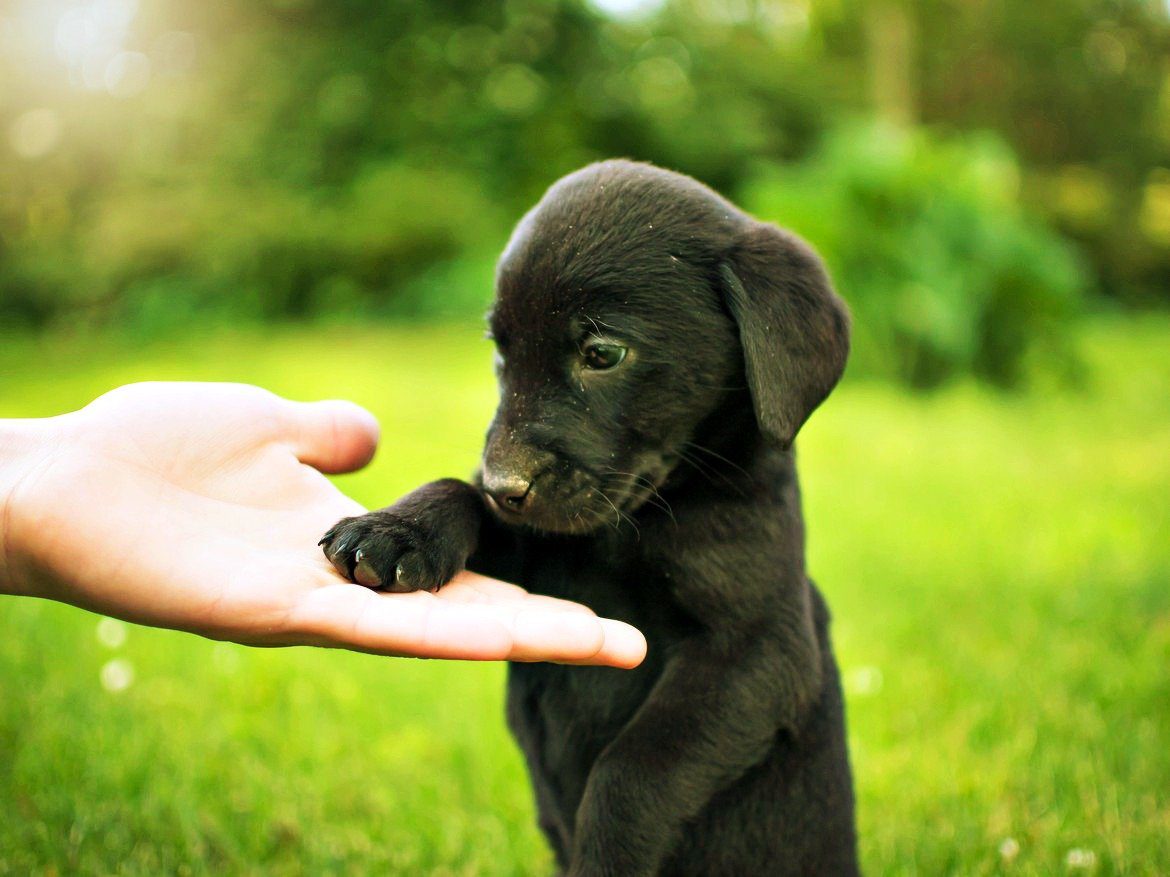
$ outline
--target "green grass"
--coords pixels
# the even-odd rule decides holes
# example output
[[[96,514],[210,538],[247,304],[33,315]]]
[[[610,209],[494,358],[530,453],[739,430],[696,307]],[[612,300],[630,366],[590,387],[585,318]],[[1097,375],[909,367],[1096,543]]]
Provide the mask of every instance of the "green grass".
[[[1083,391],[1040,389],[1006,397],[965,385],[920,398],[883,386],[847,382],[809,423],[800,440],[811,568],[834,608],[836,646],[846,682],[863,858],[869,874],[1158,874],[1170,870],[1170,323],[1165,318],[1095,324],[1082,336],[1089,380]],[[396,660],[313,650],[260,651],[129,626],[122,646],[103,646],[93,614],[38,601],[2,598],[0,607],[0,873],[162,873],[545,874],[552,864],[537,831],[521,762],[502,725],[503,667]],[[385,425],[383,451],[367,472],[341,479],[343,487],[367,504],[381,504],[423,480],[471,469],[493,401],[488,352],[476,327],[332,329],[230,333],[143,347],[65,337],[0,339],[0,416],[41,416],[77,406],[114,385],[143,378],[249,380],[294,397],[345,396],[369,405]],[[127,662],[135,677],[127,689],[111,694],[98,681],[111,659]]]

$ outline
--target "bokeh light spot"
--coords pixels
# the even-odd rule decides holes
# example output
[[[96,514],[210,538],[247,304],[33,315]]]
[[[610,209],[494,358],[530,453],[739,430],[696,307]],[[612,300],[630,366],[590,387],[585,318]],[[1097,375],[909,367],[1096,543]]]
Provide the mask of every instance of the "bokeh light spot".
[[[861,666],[853,669],[845,675],[844,686],[846,691],[850,696],[859,697],[871,696],[880,692],[883,686],[884,679],[881,669],[873,666]]]
[[[640,61],[631,72],[631,77],[643,105],[649,108],[671,107],[686,102],[691,96],[691,88],[685,72],[678,62],[669,57],[657,56]]]
[[[523,115],[533,110],[544,95],[545,85],[541,77],[525,65],[509,64],[498,68],[491,73],[485,85],[485,92],[490,102],[503,112],[515,115]]]
[[[1170,170],[1160,168],[1151,173],[1144,189],[1139,220],[1142,231],[1150,241],[1161,246],[1170,247]]]
[[[56,147],[60,139],[62,126],[58,114],[52,109],[40,108],[27,111],[15,119],[10,130],[10,141],[13,149],[20,156],[27,159],[36,159],[48,154]]]
[[[119,52],[105,66],[103,79],[106,90],[113,96],[119,98],[128,98],[138,95],[146,89],[150,82],[152,69],[150,60],[145,54],[138,52]]]
[[[100,619],[96,628],[96,636],[99,642],[108,649],[119,649],[125,642],[127,637],[127,628],[124,622],[109,617]]]
[[[100,670],[100,683],[105,690],[114,693],[124,691],[132,685],[135,677],[133,665],[127,660],[119,658],[108,661]]]
[[[1124,43],[1115,32],[1104,29],[1096,29],[1088,35],[1085,42],[1084,53],[1088,62],[1093,69],[1111,76],[1120,76],[1126,69],[1128,62],[1128,51]]]
[[[1096,854],[1091,850],[1079,848],[1069,849],[1064,862],[1069,869],[1084,870],[1090,870],[1094,869],[1097,863]]]
[[[446,42],[445,53],[448,60],[456,68],[473,71],[491,67],[497,60],[499,39],[491,29],[481,25],[472,25],[455,30]]]
[[[226,675],[234,674],[239,669],[241,662],[241,647],[229,642],[219,642],[212,647],[211,656],[211,664],[217,672]]]
[[[1020,846],[1017,840],[1012,837],[1007,837],[1002,840],[998,848],[1000,856],[1005,862],[1009,862],[1013,861],[1018,857],[1020,850]]]

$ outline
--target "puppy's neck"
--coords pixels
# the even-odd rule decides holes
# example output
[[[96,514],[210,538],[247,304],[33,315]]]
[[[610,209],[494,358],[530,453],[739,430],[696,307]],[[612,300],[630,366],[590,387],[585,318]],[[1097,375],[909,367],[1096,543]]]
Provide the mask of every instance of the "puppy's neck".
[[[761,433],[751,406],[751,400],[745,391],[731,396],[699,424],[692,438],[683,448],[683,457],[667,482],[668,491],[682,499],[708,501],[717,498],[725,501],[744,495],[756,501],[771,499],[788,503],[798,498],[794,494],[796,482],[794,450],[779,447]]]

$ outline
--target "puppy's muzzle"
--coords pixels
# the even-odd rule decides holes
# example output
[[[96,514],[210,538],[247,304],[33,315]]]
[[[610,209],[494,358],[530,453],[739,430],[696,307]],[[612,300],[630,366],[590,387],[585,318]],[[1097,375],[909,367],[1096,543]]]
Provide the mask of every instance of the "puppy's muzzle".
[[[554,463],[553,455],[535,448],[521,437],[516,430],[496,428],[490,433],[482,462],[481,473],[483,491],[500,514],[507,519],[515,520],[531,516],[538,501],[543,486],[547,481],[544,477]]]
[[[486,468],[483,471],[483,489],[493,503],[502,511],[513,514],[522,514],[530,504],[532,493],[532,478],[516,472],[502,472]]]

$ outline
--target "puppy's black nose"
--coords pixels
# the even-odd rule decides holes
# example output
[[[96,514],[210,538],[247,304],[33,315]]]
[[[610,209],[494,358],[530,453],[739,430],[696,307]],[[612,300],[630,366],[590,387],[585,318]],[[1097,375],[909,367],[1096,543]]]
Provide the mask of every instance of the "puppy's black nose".
[[[489,494],[499,507],[507,511],[518,513],[524,511],[528,504],[531,496],[531,480],[520,475],[514,474],[501,474],[484,472],[484,490]]]

